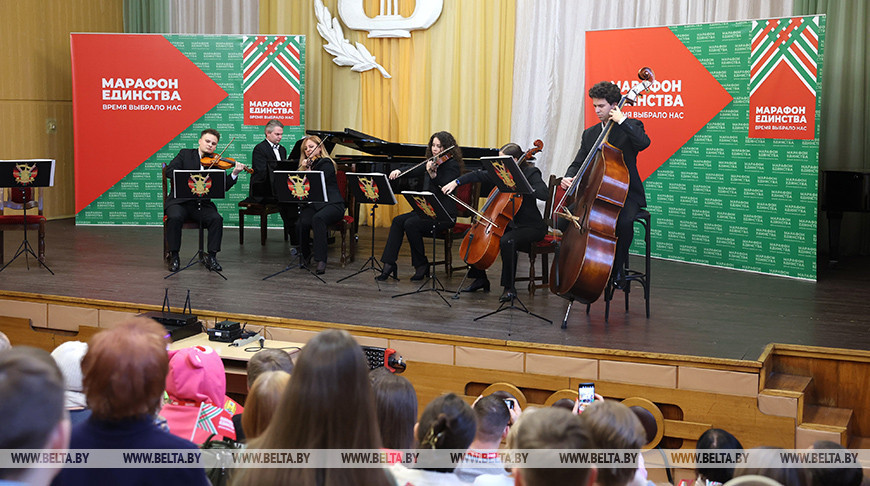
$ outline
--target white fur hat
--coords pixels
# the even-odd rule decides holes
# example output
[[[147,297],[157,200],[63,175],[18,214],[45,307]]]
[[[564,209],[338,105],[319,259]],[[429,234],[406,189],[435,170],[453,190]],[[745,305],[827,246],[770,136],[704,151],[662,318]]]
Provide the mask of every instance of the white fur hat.
[[[87,343],[76,341],[70,341],[61,344],[54,349],[51,354],[61,371],[64,378],[65,392],[65,404],[66,408],[75,408],[86,407],[86,401],[82,386],[82,377],[81,362],[88,349]]]

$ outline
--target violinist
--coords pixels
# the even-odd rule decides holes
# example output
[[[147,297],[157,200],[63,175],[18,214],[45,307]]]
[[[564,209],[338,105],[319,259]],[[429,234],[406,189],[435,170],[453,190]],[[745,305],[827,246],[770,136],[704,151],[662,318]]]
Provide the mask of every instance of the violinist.
[[[627,117],[618,106],[621,96],[620,87],[610,82],[602,81],[590,88],[588,94],[600,123],[588,128],[583,132],[581,146],[574,160],[568,169],[561,183],[562,188],[567,189],[588,155],[607,122],[612,119],[615,123],[608,137],[609,143],[622,151],[622,155],[629,173],[629,186],[626,201],[617,219],[616,228],[617,239],[612,276],[616,288],[623,288],[625,281],[624,267],[634,232],[633,222],[641,207],[646,206],[645,191],[637,169],[637,154],[648,147],[651,142],[644,130],[643,123],[639,120]],[[560,228],[568,223],[564,220],[560,220]]]
[[[313,135],[303,138],[298,171],[319,171],[323,172],[326,188],[327,202],[307,203],[300,211],[297,227],[301,255],[307,263],[312,257],[311,229],[314,233],[313,250],[313,256],[316,263],[316,274],[324,274],[327,262],[328,238],[328,226],[342,219],[345,211],[345,205],[337,181],[337,167],[334,161],[323,150],[321,138]]]
[[[278,203],[274,191],[274,172],[277,168],[278,161],[287,160],[287,149],[280,144],[284,133],[283,125],[278,119],[272,119],[267,122],[264,129],[265,133],[265,139],[253,148],[251,162],[254,171],[250,179],[249,200],[253,202],[265,204],[278,204],[279,212],[283,222],[285,232],[289,235],[292,245],[298,245],[298,233],[295,227],[298,214],[296,205],[288,203]]]
[[[531,245],[545,237],[548,229],[535,200],[546,200],[548,196],[548,188],[542,177],[541,171],[527,159],[521,163],[520,168],[533,189],[533,193],[522,195],[522,203],[500,239],[500,255],[502,263],[501,285],[505,288],[499,301],[507,302],[516,297],[517,292],[514,284],[518,251],[529,251]],[[477,182],[492,182],[490,173],[483,169],[465,174],[444,186],[443,193],[451,193],[459,185]],[[475,279],[463,292],[473,292],[480,289],[490,291],[490,283],[486,275],[486,270],[471,266],[467,275]],[[499,155],[510,156],[517,162],[524,154],[519,145],[509,142],[499,150]]]
[[[224,220],[211,200],[202,200],[200,210],[195,200],[179,199],[170,194],[166,199],[164,211],[166,218],[167,245],[170,252],[168,269],[173,272],[179,269],[179,252],[181,241],[181,231],[183,223],[187,218],[198,222],[201,217],[202,226],[208,230],[207,253],[204,258],[204,265],[211,271],[221,271],[222,269],[215,256],[220,250]],[[166,167],[165,176],[171,179],[175,170],[199,170],[203,168],[201,160],[205,157],[213,156],[220,137],[218,130],[209,128],[202,131],[198,143],[198,149],[182,149]],[[246,169],[244,164],[236,162],[233,168],[231,176],[226,178],[225,190],[229,190],[236,182],[241,171]]]
[[[409,172],[414,175],[423,174],[423,190],[435,194],[449,214],[455,219],[458,213],[456,204],[440,191],[439,188],[460,176],[463,167],[462,154],[454,138],[449,132],[443,131],[431,135],[425,154],[426,163]],[[428,276],[429,262],[425,253],[423,237],[432,235],[432,220],[421,217],[412,211],[395,217],[392,222],[387,241],[381,259],[384,265],[382,274],[374,278],[382,282],[391,276],[397,279],[397,259],[404,235],[406,235],[410,246],[412,261],[415,272],[410,280],[422,280]],[[436,233],[452,228],[453,222],[438,222],[435,228]],[[404,171],[397,169],[388,174],[391,180],[397,179]]]

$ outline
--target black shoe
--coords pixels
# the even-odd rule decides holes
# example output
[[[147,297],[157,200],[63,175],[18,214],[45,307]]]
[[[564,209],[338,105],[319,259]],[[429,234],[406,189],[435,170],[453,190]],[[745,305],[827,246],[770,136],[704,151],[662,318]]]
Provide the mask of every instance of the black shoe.
[[[398,280],[397,275],[397,266],[393,264],[388,263],[384,263],[382,273],[374,278],[379,281],[386,281],[391,275],[396,280]]]
[[[490,284],[489,280],[485,277],[478,277],[468,286],[460,290],[463,292],[474,292],[480,289],[483,289],[485,293],[490,291]]]
[[[613,281],[613,286],[617,289],[621,290],[625,288],[626,284],[626,276],[624,268],[620,267],[614,273],[612,277]]]
[[[512,288],[505,288],[504,293],[500,296],[499,301],[505,303],[503,302],[508,302],[516,298],[517,294],[516,289]]]
[[[326,266],[326,261],[318,261],[317,264],[315,274],[320,275],[325,274]]]
[[[175,272],[179,271],[180,265],[180,261],[179,257],[177,253],[174,254],[173,254],[169,257],[169,261],[168,268],[170,272]]]
[[[415,267],[415,274],[409,279],[412,281],[419,281],[429,276],[429,265]]]
[[[211,271],[220,272],[223,270],[221,266],[216,259],[216,255],[208,254],[204,258],[204,263],[207,269]]]

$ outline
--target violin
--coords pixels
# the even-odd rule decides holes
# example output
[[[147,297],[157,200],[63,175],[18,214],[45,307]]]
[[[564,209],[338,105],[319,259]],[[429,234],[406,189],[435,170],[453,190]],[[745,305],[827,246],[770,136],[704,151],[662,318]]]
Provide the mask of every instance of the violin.
[[[226,170],[234,168],[236,164],[236,160],[232,158],[222,156],[223,153],[235,139],[235,137],[233,137],[221,153],[217,154],[211,154],[201,157],[201,166],[206,169],[217,169]],[[250,174],[253,174],[253,169],[249,167],[245,166],[244,171]]]
[[[440,155],[431,157],[426,159],[410,168],[400,173],[396,178],[399,178],[403,176],[432,161],[438,166],[451,159],[453,156],[447,153],[456,147],[454,145],[442,151]]]
[[[481,211],[484,216],[479,220],[474,222],[460,245],[460,252],[465,262],[483,271],[493,264],[500,252],[500,240],[509,224],[522,204],[522,194],[514,193],[501,193],[496,186],[491,192]],[[519,165],[543,149],[543,144],[542,140],[535,140],[534,147],[525,152],[517,163]]]
[[[201,158],[201,165],[207,169],[217,169],[226,170],[234,168],[236,164],[236,159],[228,157],[223,157],[217,154],[211,154]],[[244,171],[250,174],[253,174],[253,169],[249,167],[245,166]]]

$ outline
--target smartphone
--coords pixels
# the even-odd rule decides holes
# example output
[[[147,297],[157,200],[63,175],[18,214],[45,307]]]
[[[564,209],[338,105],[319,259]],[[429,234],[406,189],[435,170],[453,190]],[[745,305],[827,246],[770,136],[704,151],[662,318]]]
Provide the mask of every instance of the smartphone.
[[[580,383],[578,389],[579,400],[580,404],[585,405],[591,404],[595,398],[595,392],[594,383],[589,382],[587,383]]]
[[[514,408],[514,400],[512,399],[505,399],[503,400],[509,410],[513,410]]]

